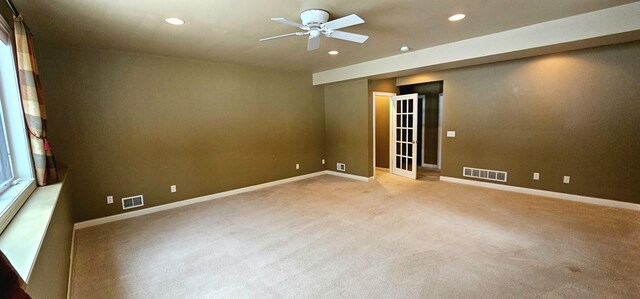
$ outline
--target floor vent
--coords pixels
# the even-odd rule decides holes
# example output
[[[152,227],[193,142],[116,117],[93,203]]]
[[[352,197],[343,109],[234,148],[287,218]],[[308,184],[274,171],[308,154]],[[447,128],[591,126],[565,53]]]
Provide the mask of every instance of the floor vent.
[[[342,163],[337,163],[337,169],[338,171],[342,171],[342,172],[346,171],[346,164]]]
[[[123,198],[122,199],[122,205],[123,209],[128,209],[137,207],[145,205],[144,204],[143,197],[142,195],[139,195],[135,196]]]
[[[507,180],[507,172],[501,171],[490,170],[482,169],[477,168],[463,167],[463,176],[475,178],[495,181],[506,182]]]

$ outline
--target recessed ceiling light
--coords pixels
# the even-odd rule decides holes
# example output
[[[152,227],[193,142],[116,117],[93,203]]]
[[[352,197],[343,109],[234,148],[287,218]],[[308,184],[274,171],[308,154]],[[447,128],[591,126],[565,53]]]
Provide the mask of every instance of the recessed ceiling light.
[[[448,19],[448,20],[453,22],[454,21],[458,21],[463,19],[467,16],[464,14],[457,14],[450,16]]]
[[[337,55],[340,53],[338,51],[334,50],[330,51],[329,50],[328,54],[333,55]]]
[[[168,17],[170,18],[166,18],[165,21],[166,22],[173,25],[182,25],[186,22],[183,20],[178,18],[172,17]]]

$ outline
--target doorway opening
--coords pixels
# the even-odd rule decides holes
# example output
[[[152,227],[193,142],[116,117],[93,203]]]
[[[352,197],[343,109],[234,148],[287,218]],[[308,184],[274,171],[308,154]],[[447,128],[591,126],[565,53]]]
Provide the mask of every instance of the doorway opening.
[[[444,81],[436,81],[417,84],[399,86],[399,94],[417,93],[420,99],[418,103],[419,117],[419,131],[418,146],[419,150],[417,159],[421,167],[431,171],[440,171],[442,167],[442,127],[444,98],[443,94],[444,90]]]
[[[373,140],[373,162],[374,178],[376,171],[389,171],[390,164],[389,163],[389,145],[391,133],[390,122],[390,105],[392,97],[396,96],[396,93],[382,92],[373,92]]]
[[[438,180],[442,165],[442,147],[443,131],[442,127],[444,98],[443,93],[444,81],[436,81],[410,85],[398,86],[398,95],[418,94],[416,115],[417,125],[414,129],[418,132],[416,140],[407,140],[403,142],[416,142],[417,148],[413,154],[417,163],[417,180]],[[397,121],[398,113],[397,109],[394,114],[394,106],[393,97],[397,94],[393,93],[373,92],[373,152],[374,176],[376,171],[393,172],[392,166],[400,157],[400,165],[407,165],[402,163],[407,156],[402,154],[403,147],[398,148],[398,141],[402,141],[403,130],[402,115],[400,119],[400,128],[394,125]],[[394,150],[401,155],[393,155]],[[400,135],[400,140],[392,140],[396,138]]]

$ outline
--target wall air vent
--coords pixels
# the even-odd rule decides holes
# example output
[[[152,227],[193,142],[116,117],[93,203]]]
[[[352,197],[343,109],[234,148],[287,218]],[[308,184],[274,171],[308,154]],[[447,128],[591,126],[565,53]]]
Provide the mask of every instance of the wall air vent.
[[[128,209],[137,207],[145,205],[144,204],[143,197],[142,195],[139,195],[135,196],[123,198],[122,199],[122,208],[124,209]]]
[[[467,167],[463,167],[463,176],[468,177],[487,180],[505,182],[507,181],[507,172],[502,171],[490,170],[475,168]]]
[[[342,171],[342,172],[346,171],[346,164],[342,163],[337,163],[337,169],[338,171]]]

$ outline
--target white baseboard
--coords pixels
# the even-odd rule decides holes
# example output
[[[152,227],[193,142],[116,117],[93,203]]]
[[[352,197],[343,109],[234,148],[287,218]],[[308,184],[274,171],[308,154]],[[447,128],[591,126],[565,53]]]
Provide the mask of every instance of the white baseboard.
[[[371,177],[364,177],[327,170],[317,172],[265,183],[227,191],[171,203],[123,213],[115,215],[79,222],[74,224],[74,230],[81,229],[107,223],[136,217],[189,205],[203,202],[224,197],[243,193],[253,191],[278,185],[306,179],[326,174],[367,182],[374,179]]]
[[[284,179],[256,185],[246,187],[194,198],[157,206],[147,208],[143,209],[100,218],[79,222],[74,224],[74,229],[80,229],[107,223],[131,218],[158,212],[207,201],[219,198],[257,190],[278,185],[306,179],[326,174],[326,171],[321,171],[312,173]]]
[[[500,190],[515,192],[533,195],[553,198],[573,201],[610,207],[640,211],[640,204],[624,202],[614,200],[591,197],[571,194],[535,189],[492,183],[475,181],[471,180],[440,176],[441,181],[464,184]]]
[[[331,175],[347,178],[360,181],[368,182],[374,180],[374,177],[366,177],[349,174],[335,171],[327,170],[326,169],[325,173]]]
[[[68,278],[67,296],[65,297],[68,299],[70,298],[71,290],[71,281],[73,268],[74,254],[75,234],[75,225],[74,228],[72,232],[72,237],[70,251],[70,260]]]

